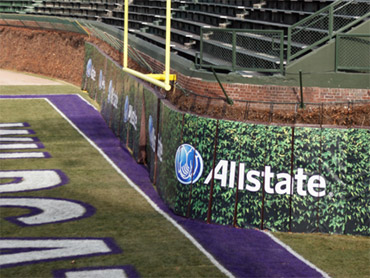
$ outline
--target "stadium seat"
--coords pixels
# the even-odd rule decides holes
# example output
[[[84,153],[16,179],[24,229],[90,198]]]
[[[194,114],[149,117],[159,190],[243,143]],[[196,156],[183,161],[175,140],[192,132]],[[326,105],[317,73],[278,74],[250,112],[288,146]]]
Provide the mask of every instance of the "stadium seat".
[[[285,35],[290,26],[334,2],[334,0],[301,0],[297,1],[285,0],[171,0],[172,23],[171,28],[172,51],[176,51],[180,55],[194,61],[196,55],[200,48],[200,35],[202,28],[212,27],[225,28],[263,30],[283,30]],[[14,13],[23,12],[31,14],[57,16],[101,21],[105,23],[122,29],[124,16],[124,1],[120,0],[27,0],[3,0],[0,4],[0,12],[7,12]],[[140,38],[164,48],[166,5],[166,0],[131,0],[129,7],[129,24],[130,32]],[[311,35],[319,38],[326,36],[328,32],[319,26],[311,27],[300,36],[296,36],[291,44],[292,48],[298,50],[306,47],[306,36]],[[351,13],[347,13],[345,7],[333,20],[342,24],[347,24],[354,20],[353,13],[355,8],[363,13],[363,9],[369,9],[369,5],[359,0],[357,6],[350,6]],[[252,50],[244,49],[239,51],[238,55],[253,56],[253,63],[276,63],[276,59],[266,56],[256,55]],[[221,43],[217,43],[216,38],[208,38],[216,57],[219,50],[227,53],[231,50]],[[262,36],[256,38],[246,33],[247,37],[256,43],[263,42],[267,39]],[[219,62],[219,58],[205,57],[210,65]]]

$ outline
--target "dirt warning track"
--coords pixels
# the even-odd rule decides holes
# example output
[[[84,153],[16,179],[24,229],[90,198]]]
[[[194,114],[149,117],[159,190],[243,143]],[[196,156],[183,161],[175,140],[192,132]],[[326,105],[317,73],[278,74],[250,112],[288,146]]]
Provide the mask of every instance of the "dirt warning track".
[[[30,75],[6,70],[0,69],[0,86],[7,85],[16,85],[21,86],[25,85],[29,86],[36,85],[62,85],[62,83],[55,81]]]

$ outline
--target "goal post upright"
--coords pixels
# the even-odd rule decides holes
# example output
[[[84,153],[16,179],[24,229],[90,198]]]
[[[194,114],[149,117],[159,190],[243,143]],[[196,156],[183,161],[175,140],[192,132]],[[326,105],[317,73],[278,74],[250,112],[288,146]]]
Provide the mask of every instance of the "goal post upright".
[[[123,68],[127,68],[128,64],[128,12],[129,0],[125,0],[124,11],[124,32],[123,55]]]
[[[168,84],[169,86],[170,72],[170,53],[171,33],[171,0],[167,0],[166,3],[166,37],[165,56],[165,84]]]

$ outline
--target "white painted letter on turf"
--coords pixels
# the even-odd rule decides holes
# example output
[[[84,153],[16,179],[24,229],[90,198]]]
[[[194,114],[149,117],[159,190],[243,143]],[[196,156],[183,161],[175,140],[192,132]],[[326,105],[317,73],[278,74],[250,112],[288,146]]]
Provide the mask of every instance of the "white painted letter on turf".
[[[121,251],[119,247],[110,239],[81,239],[59,238],[54,238],[50,239],[46,238],[41,239],[39,238],[34,239],[32,238],[0,238],[0,250],[6,250],[6,253],[0,253],[0,268],[9,267],[25,264],[32,264],[46,261],[50,261],[87,256],[95,256],[107,254],[120,253]]]
[[[0,171],[0,179],[13,179],[13,181],[5,183],[0,184],[0,193],[8,193],[28,191],[34,190],[38,190],[50,188],[58,186],[65,184],[68,180],[66,176],[59,170],[20,170],[14,171]]]
[[[15,217],[8,217],[7,220],[13,222],[18,225],[24,226],[25,225],[37,225],[69,221],[76,220],[85,217],[91,216],[96,211],[92,206],[78,202],[70,200],[47,198],[23,197],[0,197],[0,207],[18,207],[32,209],[31,213],[26,215]]]

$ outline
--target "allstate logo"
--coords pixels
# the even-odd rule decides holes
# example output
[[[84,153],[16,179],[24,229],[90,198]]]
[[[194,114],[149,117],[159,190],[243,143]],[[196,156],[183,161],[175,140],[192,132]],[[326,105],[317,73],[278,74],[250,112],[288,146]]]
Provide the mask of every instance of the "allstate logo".
[[[203,160],[201,156],[197,150],[192,146],[188,144],[182,144],[177,150],[175,160],[175,168],[177,179],[183,184],[187,184],[196,183],[202,175],[203,171]]]
[[[93,60],[89,59],[86,67],[86,76],[90,78],[92,70],[92,61]]]
[[[129,99],[127,95],[126,97],[124,107],[124,122],[126,123],[128,121],[129,117]]]

